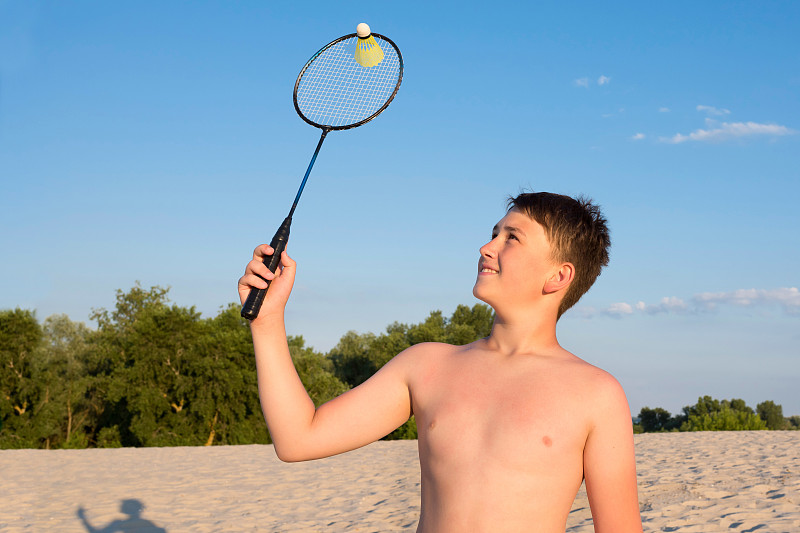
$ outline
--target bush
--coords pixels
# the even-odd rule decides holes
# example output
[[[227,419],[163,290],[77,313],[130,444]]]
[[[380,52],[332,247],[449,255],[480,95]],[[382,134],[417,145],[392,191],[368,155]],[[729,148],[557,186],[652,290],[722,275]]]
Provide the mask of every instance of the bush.
[[[761,419],[765,422],[768,429],[775,430],[785,429],[786,425],[786,421],[783,416],[782,406],[778,405],[771,401],[764,401],[757,405],[756,411]]]
[[[707,396],[698,399],[698,403],[684,408],[687,419],[680,427],[680,431],[727,431],[750,430],[762,430],[767,429],[767,424],[750,408],[740,399],[724,400],[720,401]]]

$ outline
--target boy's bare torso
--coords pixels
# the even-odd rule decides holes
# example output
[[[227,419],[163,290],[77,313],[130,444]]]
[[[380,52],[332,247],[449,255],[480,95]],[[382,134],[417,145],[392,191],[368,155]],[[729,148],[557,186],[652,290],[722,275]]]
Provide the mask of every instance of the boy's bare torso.
[[[418,428],[422,483],[422,510],[418,532],[489,531],[563,532],[568,514],[583,477],[583,449],[592,424],[591,395],[606,374],[560,348],[548,354],[522,354],[503,356],[487,349],[486,340],[461,347],[432,343],[419,346],[406,363],[414,369],[408,373],[412,404]]]
[[[267,278],[272,280],[264,312],[251,322],[262,408],[279,458],[287,462],[321,458],[355,449],[386,435],[414,414],[418,428],[422,486],[419,533],[473,532],[563,532],[572,503],[584,476],[595,529],[599,533],[641,533],[630,410],[622,388],[614,378],[562,349],[556,339],[556,324],[577,269],[573,263],[553,260],[553,248],[543,226],[515,207],[493,228],[492,239],[481,248],[473,295],[491,306],[496,314],[490,337],[462,347],[433,343],[416,344],[395,357],[364,383],[316,408],[295,371],[286,341],[283,313],[294,280],[295,264],[284,251],[279,274],[270,273],[262,260],[273,252],[266,244],[257,248],[238,286],[243,303],[252,287],[265,288]],[[607,240],[604,220],[574,199],[567,207],[579,219],[591,218],[598,261],[604,257]]]

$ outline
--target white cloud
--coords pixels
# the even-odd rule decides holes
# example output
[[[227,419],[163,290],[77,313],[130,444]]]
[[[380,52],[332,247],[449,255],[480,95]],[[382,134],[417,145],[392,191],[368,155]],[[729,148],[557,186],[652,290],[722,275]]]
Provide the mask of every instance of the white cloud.
[[[705,112],[710,115],[718,116],[722,116],[730,114],[730,110],[722,108],[716,108],[712,106],[698,105],[696,108],[697,111]]]
[[[653,304],[647,305],[640,301],[637,305],[637,309],[648,314],[657,314],[673,312],[684,312],[688,311],[688,306],[682,299],[675,297],[665,297],[657,304]]]
[[[589,88],[591,82],[588,77],[584,77],[573,80],[573,84],[578,87]],[[600,75],[596,81],[597,85],[601,86],[606,85],[610,83],[611,79],[610,77],[604,75]]]
[[[643,133],[636,133],[630,138],[633,140],[641,140],[645,138],[647,136]]]
[[[776,124],[764,124],[752,122],[742,122],[730,123],[724,122],[711,129],[698,129],[686,135],[678,133],[671,137],[666,138],[662,137],[660,141],[674,144],[678,144],[690,141],[709,142],[721,142],[738,138],[757,136],[782,136],[797,133],[788,127]]]
[[[621,302],[612,304],[602,312],[605,314],[614,317],[620,317],[624,315],[629,315],[633,314],[633,307],[627,303]]]
[[[750,307],[768,305],[778,305],[790,314],[800,314],[800,292],[797,287],[768,290],[762,289],[740,289],[732,292],[702,293],[695,295],[693,299],[697,306],[706,309],[712,309],[720,305],[728,305],[740,307]]]
[[[655,304],[650,304],[640,301],[632,305],[625,302],[617,302],[600,311],[590,307],[579,307],[578,312],[582,318],[592,318],[598,314],[618,318],[639,314],[653,315],[664,314],[682,314],[716,310],[724,306],[740,308],[777,307],[783,310],[786,314],[800,317],[800,290],[796,287],[773,289],[743,289],[727,292],[705,292],[694,295],[688,302],[678,297],[665,297]]]
[[[666,113],[670,112],[670,109],[667,107],[660,107],[659,110],[660,113]]]

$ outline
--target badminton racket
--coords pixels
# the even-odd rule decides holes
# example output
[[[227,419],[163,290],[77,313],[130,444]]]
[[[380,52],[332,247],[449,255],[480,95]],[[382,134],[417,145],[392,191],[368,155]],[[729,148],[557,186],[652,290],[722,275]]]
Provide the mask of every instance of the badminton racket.
[[[327,44],[312,56],[300,71],[295,84],[293,98],[295,110],[304,121],[313,126],[321,129],[321,135],[288,215],[276,232],[270,244],[274,251],[272,255],[264,257],[264,263],[274,274],[280,261],[280,257],[288,242],[292,218],[309,176],[326,136],[330,131],[351,129],[367,123],[384,111],[395,97],[403,78],[403,58],[395,43],[387,37],[369,31],[369,26],[361,23],[357,32],[343,36]],[[252,288],[241,310],[241,316],[249,320],[256,318],[270,285],[265,289]]]

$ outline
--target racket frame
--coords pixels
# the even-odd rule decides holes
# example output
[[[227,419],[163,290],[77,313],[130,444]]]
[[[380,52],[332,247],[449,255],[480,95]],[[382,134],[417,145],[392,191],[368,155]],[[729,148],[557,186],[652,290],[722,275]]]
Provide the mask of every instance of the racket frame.
[[[355,32],[334,40],[321,48],[308,60],[298,75],[294,88],[293,95],[293,101],[296,112],[304,121],[313,126],[325,130],[344,130],[354,128],[362,125],[372,120],[386,109],[393,100],[399,89],[403,79],[404,68],[404,64],[401,52],[394,42],[387,37],[377,33],[370,34],[387,42],[393,47],[397,55],[399,64],[399,70],[398,79],[392,93],[381,107],[371,115],[366,118],[354,123],[350,124],[334,126],[321,124],[315,122],[307,118],[300,109],[297,99],[297,92],[304,75],[306,71],[319,55],[340,42],[358,36]]]

